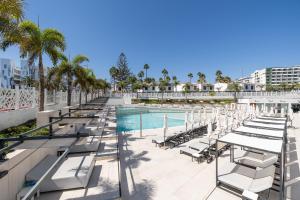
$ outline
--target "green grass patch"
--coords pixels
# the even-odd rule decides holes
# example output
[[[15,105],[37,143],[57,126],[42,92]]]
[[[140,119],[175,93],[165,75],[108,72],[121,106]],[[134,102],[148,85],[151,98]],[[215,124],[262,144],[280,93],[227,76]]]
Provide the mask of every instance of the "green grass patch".
[[[30,120],[23,124],[13,127],[8,128],[1,131],[0,132],[0,138],[18,137],[19,135],[35,128],[36,128],[36,120]],[[46,128],[42,128],[32,133],[31,136],[39,136],[48,135],[48,129]]]

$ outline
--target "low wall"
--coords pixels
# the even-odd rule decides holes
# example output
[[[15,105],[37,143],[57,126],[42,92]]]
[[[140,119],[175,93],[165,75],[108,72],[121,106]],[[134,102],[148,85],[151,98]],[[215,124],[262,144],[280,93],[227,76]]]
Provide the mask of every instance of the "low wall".
[[[23,109],[13,110],[8,111],[0,112],[0,131],[4,129],[22,124],[28,121],[36,118],[36,113],[37,115],[38,108],[27,108]],[[67,105],[65,104],[49,104],[45,106],[45,110],[57,110],[61,109]]]
[[[35,119],[36,117],[37,108],[29,108],[25,109],[13,110],[10,111],[0,112],[0,130],[19,125],[29,120]]]

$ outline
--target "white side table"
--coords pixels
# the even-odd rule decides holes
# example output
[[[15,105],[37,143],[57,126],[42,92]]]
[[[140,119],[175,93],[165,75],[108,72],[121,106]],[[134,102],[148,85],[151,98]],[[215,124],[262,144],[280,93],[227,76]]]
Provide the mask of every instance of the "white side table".
[[[17,195],[17,200],[22,200],[23,197],[29,192],[32,187],[23,187],[19,193]],[[36,193],[37,199],[39,199],[40,193],[39,189]],[[34,200],[34,196],[30,199],[33,200]]]
[[[245,200],[257,200],[258,198],[258,194],[255,193],[247,190],[244,190],[242,194],[242,199]]]

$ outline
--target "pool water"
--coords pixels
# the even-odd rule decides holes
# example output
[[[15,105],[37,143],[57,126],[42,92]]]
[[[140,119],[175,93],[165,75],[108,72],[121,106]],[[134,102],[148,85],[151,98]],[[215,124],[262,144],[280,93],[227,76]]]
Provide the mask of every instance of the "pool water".
[[[168,118],[168,127],[180,126],[184,125],[185,112],[181,112],[172,110],[161,109],[139,108],[132,108],[120,107],[118,108],[117,109],[117,132],[129,131],[136,130],[140,130],[140,113],[142,113],[142,129],[148,129],[161,128],[163,127],[164,119],[164,114],[167,114]]]

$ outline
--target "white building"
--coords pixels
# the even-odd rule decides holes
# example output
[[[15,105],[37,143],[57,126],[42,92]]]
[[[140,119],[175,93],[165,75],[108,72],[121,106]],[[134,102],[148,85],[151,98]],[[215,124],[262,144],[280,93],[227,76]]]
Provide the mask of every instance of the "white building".
[[[226,91],[228,87],[228,84],[226,83],[215,83],[214,86],[214,90],[219,92],[223,91]]]
[[[14,68],[16,67],[14,62],[12,60],[8,59],[0,59],[0,71],[1,69],[0,76],[0,87],[3,88],[12,88],[14,84],[14,79],[13,81],[14,73]]]
[[[266,68],[261,70],[257,70],[253,73],[251,75],[252,80],[253,78],[253,83],[257,84],[268,85],[268,84],[273,85],[279,85],[283,83],[290,84],[300,83],[300,65],[296,66],[286,67],[276,67]]]
[[[197,83],[181,83],[177,85],[174,89],[176,89],[173,91],[182,92],[186,90],[192,92],[199,91],[199,88]],[[186,87],[188,88],[185,88]]]
[[[250,77],[252,78],[250,79],[252,83],[257,84],[264,84],[265,86],[266,82],[266,69],[260,69],[262,70],[257,70],[253,73],[252,73]]]
[[[22,78],[29,77],[35,80],[38,80],[39,79],[38,74],[38,65],[37,67],[34,63],[33,66],[29,66],[28,61],[29,60],[22,60],[20,61],[21,67],[21,74]]]

